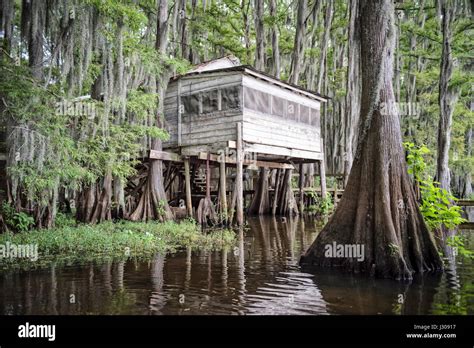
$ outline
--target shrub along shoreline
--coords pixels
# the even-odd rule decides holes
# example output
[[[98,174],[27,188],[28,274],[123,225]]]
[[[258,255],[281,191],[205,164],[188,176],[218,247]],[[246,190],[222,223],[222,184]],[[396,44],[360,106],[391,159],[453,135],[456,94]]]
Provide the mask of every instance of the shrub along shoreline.
[[[186,248],[205,250],[219,250],[232,247],[236,240],[234,231],[222,229],[203,232],[195,222],[190,220],[186,220],[179,222],[132,222],[128,221],[106,222],[95,225],[82,225],[57,228],[46,230],[36,230],[18,233],[8,233],[0,234],[0,269],[45,267],[53,263],[65,264],[83,262],[107,260],[125,260],[129,258],[137,258],[144,259],[149,258],[158,253],[173,253],[181,249]],[[28,246],[30,251],[37,250],[37,257],[30,255],[26,257],[19,252]]]

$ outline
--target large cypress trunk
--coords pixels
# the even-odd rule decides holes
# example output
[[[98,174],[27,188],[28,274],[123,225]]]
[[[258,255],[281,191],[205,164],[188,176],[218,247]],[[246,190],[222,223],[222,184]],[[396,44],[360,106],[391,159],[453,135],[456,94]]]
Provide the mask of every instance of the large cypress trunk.
[[[138,204],[134,212],[128,217],[132,220],[144,220],[157,219],[161,221],[172,219],[173,215],[169,207],[163,183],[163,178],[162,174],[163,168],[162,160],[152,160],[149,167],[148,177]],[[156,41],[156,50],[162,55],[166,55],[167,43],[168,19],[167,21],[168,4],[167,0],[160,0],[158,3],[158,13]],[[157,126],[163,129],[163,120],[164,116],[163,109],[163,104],[169,76],[166,67],[165,70],[158,79],[157,84],[158,103],[157,118]],[[162,151],[162,143],[161,139],[153,139],[151,148],[158,151]]]
[[[394,8],[391,0],[365,0],[360,2],[361,68],[362,84],[361,107],[360,113],[361,119],[357,150],[345,192],[333,216],[301,259],[302,264],[329,267],[337,267],[347,271],[369,273],[380,277],[411,278],[413,273],[441,269],[442,263],[432,235],[423,221],[408,174],[403,152],[400,126],[392,86],[394,38]],[[346,254],[341,257],[331,257],[326,252],[333,241],[338,245],[362,245],[364,249],[363,258],[348,257]]]

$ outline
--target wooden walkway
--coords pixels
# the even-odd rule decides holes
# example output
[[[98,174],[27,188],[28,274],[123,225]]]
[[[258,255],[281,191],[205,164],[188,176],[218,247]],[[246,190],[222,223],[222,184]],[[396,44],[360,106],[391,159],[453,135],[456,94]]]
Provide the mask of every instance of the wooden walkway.
[[[460,206],[471,207],[469,206],[474,206],[474,200],[459,199],[456,203],[456,205]]]
[[[468,222],[464,223],[463,222],[460,226],[459,224],[459,229],[464,230],[474,230],[474,222]]]
[[[331,194],[333,201],[336,205],[338,203],[344,192],[344,189],[327,188],[327,192]],[[456,205],[463,207],[474,207],[474,200],[460,199],[456,201]],[[473,220],[459,225],[459,229],[464,230],[474,230],[474,224]],[[307,192],[315,192],[321,195],[321,189],[317,188],[306,188],[302,191]],[[292,190],[297,194],[300,190],[295,188]]]
[[[456,205],[463,207],[473,207],[474,205],[474,200],[471,200],[461,199],[456,202]],[[470,221],[468,222],[462,223],[459,227],[460,229],[465,230],[474,230],[474,222]]]

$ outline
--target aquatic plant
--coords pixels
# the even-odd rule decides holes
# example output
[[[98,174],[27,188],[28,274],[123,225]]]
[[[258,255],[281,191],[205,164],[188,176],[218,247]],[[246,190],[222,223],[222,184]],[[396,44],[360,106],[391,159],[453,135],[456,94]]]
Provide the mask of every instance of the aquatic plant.
[[[8,243],[12,245],[37,245],[39,256],[37,261],[15,258],[0,258],[0,268],[6,268],[26,265],[31,266],[40,266],[62,258],[75,261],[90,260],[105,258],[120,259],[126,259],[130,257],[150,257],[160,252],[162,253],[175,252],[181,248],[190,247],[194,249],[217,250],[232,246],[235,241],[235,232],[228,230],[211,230],[204,233],[194,221],[186,220],[180,223],[170,222],[161,223],[157,222],[138,222],[120,221],[115,223],[111,222],[106,222],[95,225],[82,224],[75,227],[68,226],[46,230],[35,230],[15,234],[7,233],[0,235],[0,246]]]

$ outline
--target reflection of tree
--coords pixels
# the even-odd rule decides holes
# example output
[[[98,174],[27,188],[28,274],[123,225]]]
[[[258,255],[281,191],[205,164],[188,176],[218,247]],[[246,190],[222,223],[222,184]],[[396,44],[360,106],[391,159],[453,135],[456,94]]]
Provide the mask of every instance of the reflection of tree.
[[[191,247],[187,247],[186,256],[186,271],[184,287],[185,291],[188,291],[189,289],[190,284],[191,280],[192,260],[192,251]]]
[[[97,287],[94,283],[95,272],[94,271],[94,267],[93,263],[89,263],[88,272],[88,277],[87,290],[88,294],[92,294],[92,296],[88,296],[90,300],[91,304],[91,307],[95,307],[95,302],[97,298],[95,295],[94,291]]]
[[[320,291],[313,281],[311,276],[307,274],[296,272],[282,272],[276,277],[258,287],[255,292],[247,294],[247,302],[246,309],[248,314],[271,315],[290,315],[313,314],[327,314],[326,304],[321,295]]]
[[[272,248],[268,229],[267,222],[262,215],[252,220],[254,223],[249,225],[254,236],[258,236],[260,240],[262,253],[264,254],[262,259],[263,263],[267,269],[272,269]]]
[[[298,229],[299,235],[300,250],[304,250],[305,244],[306,231],[305,216],[303,215],[300,220],[300,225]],[[311,226],[308,227],[311,228]]]
[[[111,278],[112,280],[111,269],[111,261],[106,261],[102,267],[102,271],[104,282],[104,286],[110,296],[111,292],[112,294],[112,283]]]
[[[266,217],[265,220],[261,215],[260,217],[260,223],[262,227],[267,225],[270,231],[270,238],[271,240],[273,236],[274,238],[274,244],[273,251],[279,253],[277,254],[285,256],[284,248],[282,243],[282,239],[280,236],[280,231],[277,227],[277,226],[274,221],[271,225]],[[276,220],[275,217],[272,217],[272,220]],[[275,254],[273,259],[275,259],[275,256],[279,256]]]
[[[239,300],[239,304],[243,305],[245,303],[246,289],[245,263],[244,239],[243,228],[239,228],[238,245],[238,256],[237,254],[238,261],[238,281],[240,290],[238,296]]]
[[[322,296],[327,304],[328,312],[338,314],[358,314],[363,315],[386,314],[394,314],[417,315],[430,313],[436,292],[441,280],[441,274],[437,273],[416,277],[410,282],[401,282],[388,279],[375,279],[360,275],[345,274],[340,272],[318,269],[313,279],[316,285],[321,291]]]
[[[444,283],[437,293],[435,299],[435,304],[433,308],[433,314],[451,314],[470,315],[474,314],[473,308],[474,300],[474,285],[472,281],[474,275],[473,260],[463,256],[458,256],[460,265],[458,269],[449,267],[445,268],[444,279]],[[468,246],[472,245],[472,241],[468,241]]]
[[[209,295],[212,293],[212,254],[210,251],[208,254],[207,267],[208,265],[207,279],[207,283],[208,287],[207,291]]]
[[[51,266],[51,287],[50,291],[51,309],[51,314],[55,315],[59,314],[57,312],[57,284],[56,269],[56,265],[53,263]]]
[[[25,294],[26,304],[25,302],[26,313],[24,314],[33,314],[34,312],[34,308],[32,302],[32,296],[31,296],[33,288],[39,289],[36,287],[37,286],[33,287],[31,286],[33,280],[33,283],[36,278],[34,276],[33,278],[31,273],[28,273],[26,280]]]
[[[226,248],[223,249],[221,253],[222,261],[222,273],[221,277],[222,283],[222,287],[225,295],[227,296],[228,288],[227,290],[228,284],[228,254],[229,250]]]
[[[289,254],[291,258],[291,261],[294,262],[295,260],[295,244],[296,232],[298,224],[299,219],[294,217],[290,216],[288,223],[284,224],[289,247]]]
[[[54,315],[97,314],[120,314],[143,313],[143,309],[136,306],[137,301],[136,294],[127,290],[124,286],[125,264],[121,262],[117,264],[110,262],[98,265],[93,263],[69,267],[59,267],[53,262],[47,272],[41,271],[31,271],[20,273],[9,273],[2,276],[0,280],[0,305],[5,314],[28,315]],[[8,286],[1,286],[4,281]]]
[[[117,284],[119,290],[122,291],[124,288],[124,270],[125,262],[121,261],[116,263],[116,275],[115,280]]]
[[[268,271],[274,270],[277,262],[280,261],[285,261],[286,257],[290,256],[293,262],[295,259],[295,242],[298,218],[286,218],[281,222],[275,217],[268,218],[268,217],[259,216],[258,218],[251,219],[250,228],[253,235],[257,238],[256,242],[260,242],[260,245],[254,246],[261,251],[261,259],[262,263]]]
[[[166,303],[166,299],[162,291],[163,286],[164,282],[164,278],[163,271],[164,267],[165,255],[157,254],[154,258],[151,264],[151,270],[150,274],[151,278],[152,288],[153,291],[150,297],[149,303],[149,310],[154,314],[162,314],[161,311]]]

